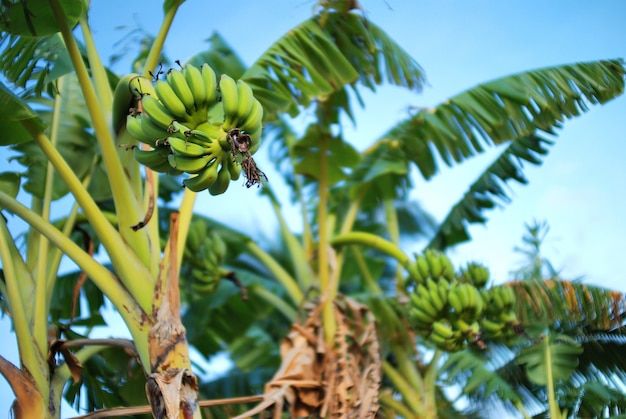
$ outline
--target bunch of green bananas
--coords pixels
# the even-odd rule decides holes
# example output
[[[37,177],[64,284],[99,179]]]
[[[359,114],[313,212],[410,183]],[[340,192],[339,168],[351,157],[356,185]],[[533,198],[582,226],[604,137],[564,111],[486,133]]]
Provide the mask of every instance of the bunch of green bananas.
[[[223,265],[227,250],[226,245],[222,238],[214,231],[210,231],[202,220],[195,220],[191,223],[184,250],[181,276],[184,286],[190,290],[193,295],[208,293],[214,291],[223,277],[229,273],[221,267]]]
[[[483,289],[489,278],[489,271],[480,264],[470,264],[456,275],[451,262],[445,255],[428,249],[423,255],[416,257],[407,285],[409,292],[409,316],[412,326],[423,336],[438,347],[447,351],[457,351],[465,348],[469,344],[474,344],[480,347],[484,347],[483,337],[490,339],[507,339],[520,333],[520,325],[514,312],[515,296],[512,288],[504,286],[494,287],[488,290]]]
[[[484,317],[481,321],[481,328],[485,337],[492,340],[507,340],[519,334],[523,330],[515,312],[515,303],[516,297],[513,288],[504,285],[500,285],[481,292],[486,308]]]
[[[469,262],[466,267],[461,269],[460,275],[460,279],[471,284],[480,289],[483,289],[486,285],[489,279],[489,273],[488,269],[484,266],[478,263]]]
[[[134,73],[121,79],[115,92],[114,107],[128,105],[127,97],[129,92],[136,97],[137,106],[126,113],[126,131],[139,142],[149,145],[151,149],[135,147],[133,151],[137,161],[156,171],[173,174],[187,173],[193,176],[183,181],[185,187],[197,192],[207,189],[213,196],[225,192],[231,181],[239,178],[243,162],[250,168],[253,155],[260,145],[262,129],[263,108],[253,94],[251,87],[242,80],[236,81],[224,73],[219,78],[207,63],[199,68],[189,64],[180,69],[170,69],[164,77],[153,82]]]
[[[429,277],[436,281],[440,278],[444,278],[450,281],[455,278],[454,268],[448,257],[443,253],[431,249],[427,249],[424,254],[415,256],[415,262],[411,263],[408,267],[409,276],[404,284],[408,287],[417,284],[424,284]]]

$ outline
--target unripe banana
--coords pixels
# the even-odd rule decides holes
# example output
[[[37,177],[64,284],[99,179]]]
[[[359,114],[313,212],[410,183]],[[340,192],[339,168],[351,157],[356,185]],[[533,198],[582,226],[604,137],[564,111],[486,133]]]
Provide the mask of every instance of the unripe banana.
[[[157,142],[157,141],[162,140],[170,136],[167,129],[162,127],[154,122],[152,119],[143,114],[142,114],[139,119],[141,123],[141,129],[144,135],[147,140],[145,142],[153,147]]]
[[[220,235],[215,231],[211,231],[212,245],[212,249],[213,253],[217,255],[219,261],[218,265],[222,264],[226,254],[227,249],[226,244]],[[219,173],[218,176],[219,178]]]
[[[221,74],[219,82],[219,89],[221,93],[224,116],[223,130],[227,132],[234,128],[237,121],[238,98],[237,85],[234,79],[226,74]]]
[[[168,160],[168,152],[162,148],[157,148],[150,150],[143,150],[136,146],[133,150],[134,157],[139,163],[151,168],[158,167]]]
[[[234,161],[230,158],[224,159],[222,164],[226,164],[228,170],[230,175],[231,180],[235,181],[239,179],[241,172],[242,168],[240,164]]]
[[[172,89],[184,105],[186,109],[186,113],[190,115],[194,111],[195,107],[195,99],[193,94],[189,86],[185,77],[180,70],[170,70],[167,75],[167,82],[171,85]]]
[[[170,137],[167,139],[167,143],[171,148],[173,152],[176,156],[197,157],[209,154],[211,150],[204,146],[185,140],[175,137]]]
[[[112,108],[112,126],[117,133],[121,127],[125,122],[132,108],[138,108],[140,99],[145,95],[154,93],[153,87],[151,81],[135,73],[131,73],[124,76],[119,80],[114,92]]]
[[[247,134],[252,135],[251,133],[256,131],[262,124],[263,112],[263,108],[259,101],[254,97],[251,109],[247,114],[241,121],[238,127]]]
[[[253,108],[255,99],[251,87],[243,80],[240,79],[236,81],[237,87],[238,104],[236,112],[236,126],[240,127],[242,123],[248,116]]]
[[[196,110],[206,108],[207,93],[205,83],[203,79],[201,71],[197,67],[187,64],[183,70],[185,78],[194,98],[194,105]]]
[[[425,282],[426,280],[430,275],[430,269],[428,263],[428,262],[424,256],[417,256],[416,260],[417,270],[419,272],[420,276],[418,282]]]
[[[140,116],[134,116],[128,115],[126,122],[126,129],[129,134],[138,141],[151,145],[154,145],[154,139],[145,135],[141,127],[143,118]]]
[[[186,243],[186,247],[192,250],[192,254],[197,254],[197,251],[206,238],[206,227],[203,221],[199,219],[195,219],[197,220],[192,221],[188,233]]]
[[[436,283],[430,278],[427,281],[427,285],[429,296],[430,301],[435,309],[440,313],[441,313],[447,302],[447,297],[444,301],[439,292],[439,289]]]
[[[215,160],[202,170],[197,176],[183,180],[184,186],[194,192],[200,192],[204,190],[209,188],[216,180],[218,175],[218,167],[219,161]]]
[[[194,174],[200,173],[210,162],[212,160],[206,156],[192,157],[174,154],[170,154],[168,157],[169,164],[174,168],[183,172]]]
[[[215,73],[211,66],[207,64],[203,64],[201,67],[201,72],[205,87],[206,97],[206,102],[208,107],[213,106],[218,100],[217,82],[217,78]]]
[[[231,181],[231,177],[228,169],[223,162],[221,167],[218,173],[218,176],[215,182],[209,188],[210,194],[214,196],[222,194],[226,191]]]
[[[433,333],[442,337],[445,339],[449,339],[450,338],[454,335],[454,331],[450,325],[443,321],[439,321],[432,322]]]
[[[442,275],[443,271],[443,265],[440,260],[439,253],[428,248],[425,252],[425,257],[428,263],[430,274],[431,277],[437,279]]]
[[[203,139],[204,142],[211,143],[215,141],[225,142],[227,134],[221,129],[221,125],[216,125],[206,122],[205,122],[189,132],[189,135],[194,135]]]
[[[142,100],[143,113],[147,115],[154,124],[166,130],[168,129],[174,119],[176,119],[175,116],[170,113],[156,97],[152,96],[145,96]]]
[[[418,320],[417,321],[427,325],[431,325],[433,321],[437,320],[431,316],[420,309],[416,308],[417,307],[412,307],[409,313],[412,319]]]
[[[188,117],[185,105],[174,91],[171,86],[167,81],[163,80],[158,80],[155,85],[156,94],[160,101],[163,105],[170,113],[176,117],[183,118]]]
[[[414,306],[430,316],[433,320],[434,319],[438,318],[440,314],[438,311],[432,304],[429,300],[425,299],[419,299],[419,301],[413,301]]]

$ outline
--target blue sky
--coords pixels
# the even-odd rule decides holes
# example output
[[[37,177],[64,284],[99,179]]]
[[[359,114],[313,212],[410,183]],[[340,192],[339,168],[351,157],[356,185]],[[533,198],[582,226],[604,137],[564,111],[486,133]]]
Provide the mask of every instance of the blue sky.
[[[409,52],[425,70],[428,83],[422,94],[409,93],[395,87],[381,87],[376,95],[364,93],[366,108],[357,110],[357,127],[346,121],[344,127],[347,137],[360,149],[364,149],[397,122],[405,118],[409,106],[434,106],[453,95],[482,82],[521,71],[562,64],[601,59],[626,58],[626,2],[619,0],[590,2],[577,0],[571,1],[415,1],[369,0],[362,4],[368,16]],[[626,248],[626,225],[621,214],[626,204],[626,97],[621,97],[603,106],[593,106],[587,114],[565,123],[542,167],[526,169],[529,185],[511,185],[513,202],[489,213],[487,225],[471,227],[473,241],[453,249],[449,254],[457,265],[469,260],[481,261],[489,267],[496,283],[509,279],[508,273],[521,259],[512,249],[520,243],[525,224],[537,219],[547,221],[551,227],[544,250],[555,266],[568,278],[584,277],[585,282],[626,291],[626,282],[622,279],[621,259]],[[207,47],[204,40],[217,30],[249,65],[275,40],[309,16],[314,3],[310,1],[243,1],[213,2],[190,0],[183,4],[171,30],[166,46],[168,57],[183,61]],[[146,6],[147,1],[92,1],[91,21],[97,44],[106,62],[119,41],[137,26],[154,35],[160,25],[161,7],[157,5]],[[429,183],[415,177],[413,196],[439,220],[497,154],[493,150],[460,166],[444,170]],[[260,227],[270,235],[274,226],[263,219],[270,207],[255,191],[233,185],[225,195],[214,198],[206,194],[200,196],[197,205],[198,211],[227,222],[237,220],[243,228],[254,229]],[[278,176],[273,176],[266,149],[260,148],[259,163],[280,192]],[[0,416],[6,412],[11,399],[7,384],[0,379]],[[118,73],[128,72],[132,52],[115,67]],[[0,353],[16,362],[15,350],[6,342]],[[286,208],[292,227],[298,228],[297,210]],[[0,337],[11,333],[6,318],[0,322]],[[0,172],[7,166],[4,157],[0,157]],[[120,335],[126,332],[104,331],[105,335]]]

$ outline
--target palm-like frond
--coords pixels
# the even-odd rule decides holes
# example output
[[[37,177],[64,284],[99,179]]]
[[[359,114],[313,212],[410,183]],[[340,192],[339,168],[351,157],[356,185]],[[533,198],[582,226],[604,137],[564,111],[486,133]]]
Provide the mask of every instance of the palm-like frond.
[[[436,233],[432,238],[427,247],[441,250],[471,239],[467,230],[466,223],[483,223],[487,220],[483,214],[484,211],[494,208],[498,201],[509,202],[510,200],[504,185],[510,180],[514,180],[524,185],[528,182],[523,173],[523,166],[524,162],[539,166],[542,162],[540,157],[547,155],[548,151],[545,145],[551,145],[552,142],[539,136],[532,135],[513,140],[493,163],[489,166],[469,188],[462,198],[454,205],[440,225]]]
[[[588,109],[588,104],[604,103],[623,93],[625,70],[622,59],[574,64],[548,68],[513,75],[482,84],[451,98],[436,108],[422,111],[391,129],[383,138],[399,141],[408,159],[415,164],[424,178],[429,179],[438,172],[437,157],[450,166],[454,163],[459,163],[482,152],[485,146],[497,145],[512,142],[501,155],[470,188],[445,219],[431,246],[441,248],[469,239],[466,223],[484,222],[483,211],[496,205],[496,200],[508,200],[508,195],[502,186],[511,179],[526,183],[522,171],[522,162],[537,164],[541,163],[540,156],[546,154],[549,141],[537,135],[539,131],[553,134],[565,119],[577,116]]]
[[[379,28],[359,15],[352,13],[338,13],[330,12],[323,15],[323,22],[320,16],[315,16],[291,30],[276,42],[244,73],[243,78],[253,87],[255,94],[264,106],[267,121],[275,119],[276,113],[285,111],[294,117],[298,112],[298,106],[306,106],[316,99],[324,99],[347,84],[353,84],[358,81],[370,89],[386,80],[397,85],[419,90],[423,84],[422,69],[408,54]]]

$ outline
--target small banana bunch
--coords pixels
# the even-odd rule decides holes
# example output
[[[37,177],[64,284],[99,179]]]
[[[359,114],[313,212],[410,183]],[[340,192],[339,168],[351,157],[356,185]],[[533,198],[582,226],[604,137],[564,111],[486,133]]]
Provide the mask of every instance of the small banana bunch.
[[[466,267],[461,269],[460,276],[460,280],[469,283],[473,285],[479,289],[483,289],[486,285],[489,279],[489,272],[487,268],[482,265],[478,263],[469,262]]]
[[[515,312],[515,303],[516,297],[513,288],[503,285],[499,285],[482,291],[482,296],[485,303],[485,315],[481,322],[481,328],[485,337],[492,340],[507,340],[520,334],[523,330]]]
[[[227,249],[223,239],[214,231],[209,231],[205,223],[201,220],[194,220],[190,226],[186,244],[184,249],[181,276],[183,283],[190,292],[195,295],[209,293],[215,290],[219,283],[221,278],[226,276],[228,272],[221,268],[225,258]]]
[[[464,349],[469,343],[484,349],[483,337],[491,339],[512,337],[520,333],[520,326],[514,311],[515,297],[512,287],[498,286],[485,291],[484,287],[489,278],[489,272],[484,266],[472,263],[455,275],[451,261],[442,253],[428,250],[421,256],[417,256],[414,264],[409,269],[409,278],[406,284],[409,292],[409,316],[412,326],[422,335],[438,347],[447,351],[456,351]]]
[[[455,278],[454,268],[448,257],[444,254],[427,248],[423,255],[416,255],[414,263],[410,264],[408,268],[409,276],[405,282],[405,286],[409,287],[414,284],[424,284],[429,277],[436,281],[440,278],[446,278],[447,280],[451,280]]]
[[[155,171],[174,175],[185,173],[193,175],[183,181],[184,186],[197,193],[206,189],[212,194],[217,195],[226,191],[231,180],[238,180],[243,167],[248,187],[261,182],[264,177],[263,173],[257,169],[251,156],[259,148],[262,131],[263,108],[248,84],[241,80],[236,81],[224,73],[219,78],[209,65],[204,64],[199,68],[189,64],[180,69],[170,69],[163,78],[152,81],[135,74],[123,77],[114,94],[122,97],[130,92],[135,96],[137,107],[131,108],[126,119],[126,129],[136,140],[149,145],[152,149],[132,148],[136,160]],[[114,103],[125,103],[114,97]]]

